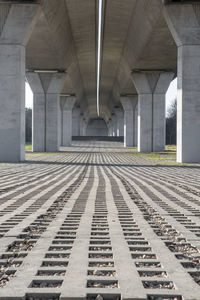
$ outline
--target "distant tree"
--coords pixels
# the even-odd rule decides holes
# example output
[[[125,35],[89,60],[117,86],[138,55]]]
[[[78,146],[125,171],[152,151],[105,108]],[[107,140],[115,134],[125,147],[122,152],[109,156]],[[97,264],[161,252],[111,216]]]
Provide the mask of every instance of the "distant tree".
[[[26,108],[25,115],[25,125],[26,131],[25,129],[26,135],[26,141],[27,143],[31,143],[32,141],[32,109],[30,108]]]
[[[171,145],[177,144],[176,143],[176,136],[177,118],[177,99],[175,99],[170,106],[167,113],[166,124],[166,144]]]

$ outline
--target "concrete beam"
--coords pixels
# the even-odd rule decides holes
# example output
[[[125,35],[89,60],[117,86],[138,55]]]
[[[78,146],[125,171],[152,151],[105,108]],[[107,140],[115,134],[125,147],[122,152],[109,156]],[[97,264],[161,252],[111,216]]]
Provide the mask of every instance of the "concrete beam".
[[[5,4],[0,4],[0,10],[4,18],[2,18],[5,22],[2,28],[0,39],[0,44],[10,44],[21,45],[26,46],[29,40],[37,21],[39,16],[41,12],[39,4],[29,4],[19,5],[15,4],[11,5]]]

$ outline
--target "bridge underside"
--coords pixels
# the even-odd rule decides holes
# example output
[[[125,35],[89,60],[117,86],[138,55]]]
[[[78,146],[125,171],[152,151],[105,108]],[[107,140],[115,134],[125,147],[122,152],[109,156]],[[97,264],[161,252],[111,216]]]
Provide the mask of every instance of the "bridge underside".
[[[97,117],[97,50],[99,45],[102,50],[100,57],[100,118],[104,119],[110,136],[124,136],[124,147],[137,147],[139,152],[155,152],[165,149],[165,93],[174,77],[178,76],[177,143],[177,162],[200,162],[200,126],[199,121],[200,109],[200,1],[170,0],[107,0],[103,0],[102,21],[102,36],[98,45],[98,0],[43,0],[39,1],[29,0],[18,0],[0,1],[0,106],[0,161],[24,161],[25,128],[24,119],[25,110],[24,95],[25,78],[29,83],[34,94],[33,117],[33,151],[53,152],[58,151],[60,146],[70,146],[72,135],[82,136],[86,135],[89,122]]]
[[[171,152],[152,157],[125,150],[122,143],[106,142],[85,142],[75,141],[73,147],[63,149],[63,153],[51,154],[27,154],[27,163],[21,164],[0,165],[0,233],[1,237],[0,258],[1,271],[0,286],[0,300],[46,300],[111,299],[166,300],[200,299],[199,250],[200,235],[199,182],[199,165],[182,167],[175,164],[175,157]]]

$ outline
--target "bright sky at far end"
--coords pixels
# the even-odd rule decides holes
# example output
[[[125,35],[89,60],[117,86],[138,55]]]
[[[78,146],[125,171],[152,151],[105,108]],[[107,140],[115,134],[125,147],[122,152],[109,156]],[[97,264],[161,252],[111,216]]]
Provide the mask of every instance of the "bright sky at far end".
[[[166,110],[177,96],[177,79],[176,79],[172,81],[166,95]],[[33,94],[30,87],[28,83],[26,83],[26,107],[28,108],[32,108],[33,106]]]

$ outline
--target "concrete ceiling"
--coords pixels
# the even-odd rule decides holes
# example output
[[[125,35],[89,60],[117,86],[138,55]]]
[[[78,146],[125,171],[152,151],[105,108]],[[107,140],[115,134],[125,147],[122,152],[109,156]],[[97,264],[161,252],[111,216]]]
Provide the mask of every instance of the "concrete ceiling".
[[[115,106],[119,104],[119,97],[121,93],[135,94],[136,90],[131,80],[131,70],[135,68],[150,69],[173,69],[176,73],[177,51],[176,46],[165,22],[162,12],[163,5],[161,0],[105,0],[104,4],[102,57],[101,68],[100,99],[101,116],[108,120]],[[80,104],[82,110],[86,115],[96,116],[96,92],[97,46],[98,0],[41,0],[41,14],[27,47],[27,68],[52,69],[67,69],[67,75],[66,82],[62,93],[75,93],[77,96],[77,103]]]

